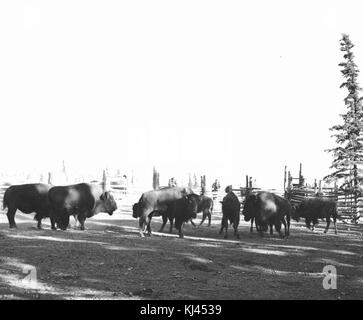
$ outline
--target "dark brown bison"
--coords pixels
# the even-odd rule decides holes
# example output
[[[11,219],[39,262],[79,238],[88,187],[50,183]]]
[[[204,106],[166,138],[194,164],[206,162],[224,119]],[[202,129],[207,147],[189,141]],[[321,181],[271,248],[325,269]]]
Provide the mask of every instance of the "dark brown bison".
[[[256,194],[251,194],[246,198],[243,210],[243,213],[245,221],[249,221],[250,219],[254,218],[259,229],[259,233],[263,236],[263,231],[267,231],[269,225],[270,227],[270,234],[273,234],[273,226],[275,226],[276,231],[279,233],[280,237],[284,237],[281,231],[281,224],[283,224],[285,229],[285,236],[289,236],[290,222],[291,215],[293,210],[288,200],[269,192],[260,192]]]
[[[175,227],[179,230],[178,226],[182,223],[189,221],[194,225],[192,221],[193,218],[196,218],[196,215],[199,211],[200,196],[194,194],[190,194],[181,199],[173,201],[169,203],[166,210],[161,212],[160,213],[163,219],[163,223],[159,231],[162,232],[168,220],[169,220],[170,226],[169,232],[172,233],[173,228],[175,219]]]
[[[157,214],[159,215],[166,211],[167,211],[168,207],[173,201],[181,199],[188,195],[193,193],[192,189],[181,187],[168,187],[155,190],[153,190],[143,193],[138,202],[133,205],[133,218],[139,218],[139,232],[141,237],[144,237],[144,232],[147,230],[148,235],[151,235],[151,228],[150,224],[151,222],[152,216]]]
[[[166,213],[168,217],[171,221],[171,233],[173,224],[172,222],[175,218],[175,226],[179,233],[179,237],[182,238],[184,237],[183,233],[183,229],[184,223],[196,217],[198,209],[199,196],[195,194],[189,194],[181,199],[175,200],[169,204]]]
[[[3,209],[8,208],[7,215],[9,223],[9,228],[16,228],[17,226],[15,222],[15,214],[17,210],[27,214],[35,212],[34,219],[38,221],[37,225],[38,229],[41,229],[42,225],[41,223],[43,218],[49,217],[51,207],[48,198],[48,192],[53,185],[45,184],[38,183],[36,184],[29,184],[15,185],[11,186],[5,191],[3,199]]]
[[[85,220],[101,212],[107,212],[110,216],[117,208],[116,202],[110,192],[104,191],[101,185],[81,183],[68,186],[59,186],[51,188],[48,193],[48,197],[52,208],[50,217],[52,224],[56,223],[59,228],[63,230],[66,230],[69,224],[69,217],[72,215],[79,221],[81,230],[85,229],[84,224]]]
[[[234,235],[239,239],[240,237],[238,231],[238,227],[240,219],[240,209],[241,205],[237,196],[233,192],[230,186],[225,189],[227,195],[223,198],[222,205],[222,215],[221,228],[219,233],[221,234],[225,228],[225,234],[224,238],[227,238],[228,222],[233,225]]]
[[[212,225],[211,224],[211,216],[213,209],[213,204],[214,206],[213,200],[209,197],[204,195],[200,195],[199,197],[198,212],[202,212],[202,219],[199,225],[200,227],[204,222],[207,217],[208,219],[208,226]],[[191,220],[192,225],[195,226],[194,222]]]
[[[314,227],[318,224],[318,219],[322,219],[327,221],[327,224],[324,233],[328,231],[330,224],[331,218],[333,219],[335,231],[335,234],[337,234],[337,227],[336,223],[337,215],[337,207],[335,201],[318,198],[313,198],[304,200],[297,206],[292,215],[292,218],[298,222],[301,217],[305,218],[306,227],[314,231]],[[310,226],[312,221],[312,227]]]

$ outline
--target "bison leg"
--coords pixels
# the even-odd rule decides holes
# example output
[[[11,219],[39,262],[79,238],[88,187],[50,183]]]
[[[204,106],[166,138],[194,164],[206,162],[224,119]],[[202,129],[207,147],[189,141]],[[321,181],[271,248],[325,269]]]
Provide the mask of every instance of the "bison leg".
[[[221,226],[220,235],[223,231],[224,228],[225,230],[225,234],[224,238],[227,239],[228,237],[228,233],[227,235],[228,229],[228,221],[226,217],[222,217]]]
[[[224,225],[226,225],[225,220],[224,216],[223,218],[222,216],[221,224],[221,228],[219,234],[222,234],[223,231],[226,226]]]
[[[45,215],[42,213],[38,213],[37,211],[34,218],[37,222],[37,227],[38,229],[42,229],[42,217]]]
[[[17,226],[15,222],[15,214],[17,209],[15,208],[8,208],[7,216],[9,224],[9,227],[12,228],[17,228]]]
[[[284,236],[282,232],[281,231],[281,221],[277,221],[275,224],[275,228],[277,232],[278,232],[280,237],[283,238],[284,238]]]
[[[235,235],[237,239],[241,239],[240,238],[238,231],[238,222],[235,221],[233,224],[234,231],[234,235]]]
[[[311,222],[310,218],[305,218],[305,223],[307,228],[310,229],[311,229],[311,225],[310,227],[311,224]]]
[[[287,226],[287,232],[285,228],[285,235],[288,236],[290,235],[290,217],[289,214],[286,218]]]
[[[224,238],[227,239],[228,237],[228,221],[225,221],[225,233]]]
[[[260,231],[261,227],[257,222],[256,218],[255,221],[255,225],[256,231]]]
[[[139,233],[141,237],[144,237],[144,231],[145,219],[141,216],[139,219]]]
[[[208,227],[210,227],[211,223],[211,212],[212,211],[208,210],[208,215],[207,213],[208,221]]]
[[[169,232],[170,233],[172,233],[173,230],[174,220],[173,218],[169,218],[170,227]]]
[[[327,223],[326,227],[324,231],[324,233],[327,233],[328,230],[330,225],[330,217],[327,217]]]
[[[176,219],[175,224],[176,229],[177,229],[179,234],[179,238],[183,238],[184,237],[183,232],[183,228],[184,222],[182,221],[178,221],[180,220]]]
[[[287,229],[287,221],[285,220],[285,216],[284,218],[283,216],[281,221],[284,226],[284,230],[285,236],[286,238],[289,234],[289,231]]]
[[[86,214],[79,214],[78,217],[78,221],[80,224],[80,230],[84,231],[85,230],[85,226]]]
[[[251,221],[250,231],[252,234],[253,230],[253,225],[255,218],[253,217],[252,216]],[[258,232],[257,227],[257,221],[256,224],[256,229]]]
[[[58,208],[53,210],[50,215],[52,227],[53,230],[56,230],[56,227],[61,229],[62,230],[66,230],[69,224],[69,216],[67,210],[63,208],[64,209],[60,209]],[[53,219],[53,223],[52,221]]]
[[[158,232],[162,232],[166,224],[168,219],[166,215],[163,214],[162,217],[163,223],[161,227]]]
[[[145,220],[147,231],[147,235],[150,236],[151,236],[152,232],[151,231],[151,216],[148,216]]]
[[[269,224],[270,230],[270,235],[273,235],[273,223],[271,223]]]
[[[183,222],[180,226],[179,231],[179,238],[184,238],[183,231],[183,227],[184,223]]]
[[[56,221],[54,217],[52,215],[50,218],[51,224],[51,228],[52,230],[56,230],[57,229],[56,226]]]
[[[69,224],[69,215],[67,214],[62,216],[60,222],[58,219],[57,225],[58,223],[58,228],[59,226],[61,230],[65,231],[67,228]]]
[[[208,214],[209,213],[204,210],[203,212],[202,219],[202,220],[199,225],[200,226],[203,224]],[[210,224],[210,217],[209,219],[209,226]]]
[[[284,216],[281,221],[284,226],[285,237],[289,236],[290,220],[290,218],[287,214],[286,218],[286,220]]]

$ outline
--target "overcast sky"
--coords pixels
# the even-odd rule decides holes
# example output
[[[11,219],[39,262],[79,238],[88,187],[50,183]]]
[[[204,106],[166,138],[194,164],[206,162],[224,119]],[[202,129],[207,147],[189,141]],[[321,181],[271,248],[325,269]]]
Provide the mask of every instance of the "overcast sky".
[[[307,180],[319,179],[328,173],[332,157],[323,151],[334,144],[329,128],[341,122],[339,114],[345,112],[343,99],[347,92],[339,88],[342,80],[338,65],[343,59],[339,44],[341,33],[348,33],[353,43],[357,66],[363,69],[363,31],[362,8],[359,1],[197,1],[104,1],[49,1],[25,1],[5,0],[0,2],[0,67],[1,145],[0,172],[9,172],[60,169],[62,159],[75,171],[98,170],[107,167],[147,173],[151,183],[151,168],[155,164],[164,180],[173,175],[186,177],[188,172],[206,173],[209,182],[218,177],[225,183],[244,183],[244,175],[248,174],[257,179],[258,186],[266,188],[282,188],[285,164],[297,176],[300,161]]]

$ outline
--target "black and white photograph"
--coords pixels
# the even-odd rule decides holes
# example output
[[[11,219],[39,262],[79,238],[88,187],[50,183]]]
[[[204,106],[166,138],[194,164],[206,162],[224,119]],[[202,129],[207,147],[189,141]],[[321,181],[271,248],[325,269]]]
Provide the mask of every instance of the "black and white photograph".
[[[133,311],[137,318],[192,318],[196,316],[222,317],[227,310],[223,302],[301,300],[363,300],[363,88],[363,6],[356,0],[287,1],[187,0],[2,0],[0,7],[0,301],[27,300],[122,300],[123,305],[138,303]]]

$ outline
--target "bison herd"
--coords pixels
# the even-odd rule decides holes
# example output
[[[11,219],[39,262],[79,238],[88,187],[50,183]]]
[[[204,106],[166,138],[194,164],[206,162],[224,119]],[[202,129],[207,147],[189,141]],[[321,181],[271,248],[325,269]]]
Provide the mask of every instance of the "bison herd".
[[[69,220],[71,215],[79,221],[81,230],[85,229],[84,224],[86,219],[100,212],[105,212],[111,215],[118,208],[111,193],[105,190],[99,185],[83,183],[66,186],[56,186],[40,184],[11,185],[5,192],[3,200],[3,208],[8,208],[7,213],[10,228],[16,228],[15,215],[17,210],[27,213],[35,212],[35,218],[38,228],[42,228],[42,219],[50,218],[52,229],[66,230],[69,225]],[[313,230],[319,219],[327,220],[327,225],[324,232],[328,231],[332,218],[337,235],[337,229],[336,225],[337,213],[336,202],[319,198],[306,199],[297,206],[292,206],[288,200],[273,193],[262,191],[247,195],[242,208],[242,214],[246,222],[251,221],[250,231],[253,232],[253,224],[261,235],[269,229],[272,235],[274,227],[282,239],[290,235],[290,218],[298,221],[301,217],[305,219],[306,227]],[[178,231],[179,237],[183,237],[183,224],[189,221],[195,226],[193,219],[197,218],[197,213],[203,212],[201,224],[208,218],[208,226],[210,226],[213,207],[213,200],[205,195],[197,195],[190,188],[178,187],[166,187],[142,193],[138,202],[133,205],[132,209],[134,218],[138,218],[140,236],[144,237],[145,233],[151,236],[151,219],[155,216],[161,216],[163,222],[160,233],[169,220],[171,233],[174,225]],[[240,221],[241,203],[229,185],[225,190],[226,194],[222,202],[222,216],[220,234],[224,233],[224,238],[228,237],[228,224],[232,225],[234,234],[239,240],[238,226]],[[280,230],[284,227],[284,233]]]
[[[38,183],[40,184],[33,184],[15,185],[11,186],[5,191],[3,201],[3,209],[8,208],[7,215],[10,228],[16,228],[15,218],[15,214],[17,210],[27,213],[35,212],[35,218],[38,222],[38,228],[41,229],[41,223],[43,218],[50,218],[51,224],[51,228],[56,231],[57,227],[65,231],[69,224],[69,219],[72,214],[80,223],[82,231],[84,228],[84,223],[86,219],[100,212],[106,212],[111,215],[117,208],[116,202],[110,192],[104,191],[101,186],[97,185],[84,183],[67,186],[54,186]]]

